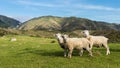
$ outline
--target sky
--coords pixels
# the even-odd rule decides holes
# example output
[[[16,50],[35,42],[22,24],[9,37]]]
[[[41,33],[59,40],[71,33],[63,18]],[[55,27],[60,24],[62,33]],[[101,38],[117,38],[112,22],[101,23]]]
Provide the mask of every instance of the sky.
[[[93,20],[99,21],[103,21],[111,23],[116,23],[120,24],[120,0],[1,0],[0,3],[0,15],[3,15],[14,18],[22,22],[23,22],[35,17],[46,16],[50,15],[54,16],[67,17],[73,16],[83,18],[87,18]]]

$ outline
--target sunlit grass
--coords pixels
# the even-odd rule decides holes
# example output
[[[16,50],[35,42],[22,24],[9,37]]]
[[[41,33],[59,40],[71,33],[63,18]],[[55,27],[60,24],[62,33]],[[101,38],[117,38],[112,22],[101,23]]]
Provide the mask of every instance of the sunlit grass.
[[[111,54],[107,56],[105,55],[106,51],[104,48],[94,48],[93,51],[93,57],[88,56],[88,52],[86,50],[82,57],[79,56],[77,51],[74,51],[71,59],[65,58],[63,56],[63,50],[60,48],[56,40],[54,39],[42,38],[36,37],[22,36],[18,36],[8,35],[10,36],[1,37],[0,40],[0,68],[119,68],[120,66],[120,58],[119,60],[120,54],[120,44],[109,44],[111,52]],[[13,37],[17,38],[17,41],[13,42],[10,41],[10,37],[11,38]],[[50,42],[54,40],[56,41],[55,43],[52,43]]]

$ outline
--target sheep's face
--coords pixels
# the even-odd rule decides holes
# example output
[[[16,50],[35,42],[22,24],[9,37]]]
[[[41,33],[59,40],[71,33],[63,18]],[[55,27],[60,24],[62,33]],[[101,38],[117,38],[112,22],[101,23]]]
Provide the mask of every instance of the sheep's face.
[[[85,37],[89,36],[89,31],[87,30],[85,30],[82,32]]]
[[[60,43],[63,43],[63,39],[61,34],[59,33],[57,34],[55,34],[55,36]]]

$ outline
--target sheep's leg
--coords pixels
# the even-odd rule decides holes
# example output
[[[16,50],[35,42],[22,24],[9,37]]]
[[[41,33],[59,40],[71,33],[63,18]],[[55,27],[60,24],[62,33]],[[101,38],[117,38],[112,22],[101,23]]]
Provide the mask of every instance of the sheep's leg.
[[[93,43],[90,43],[90,48],[92,51],[93,45]]]
[[[80,56],[84,55],[83,54],[83,49],[81,49],[79,53]]]
[[[110,54],[110,51],[108,46],[106,55]]]
[[[106,55],[110,54],[110,51],[108,45],[107,44],[103,46],[106,48]]]
[[[88,51],[90,56],[94,56],[92,54],[92,50],[89,48],[87,48],[87,52]]]
[[[68,58],[71,58],[73,49],[69,49],[68,56]]]
[[[64,57],[68,56],[66,55],[67,53],[67,49],[64,49]]]

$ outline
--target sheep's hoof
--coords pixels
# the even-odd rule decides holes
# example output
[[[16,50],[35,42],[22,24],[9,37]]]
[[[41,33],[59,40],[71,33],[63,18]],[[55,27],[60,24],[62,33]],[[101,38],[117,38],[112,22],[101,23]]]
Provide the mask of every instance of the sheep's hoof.
[[[105,54],[108,55],[111,53],[109,52],[107,53]]]
[[[109,53],[105,54],[107,55],[111,54]]]

